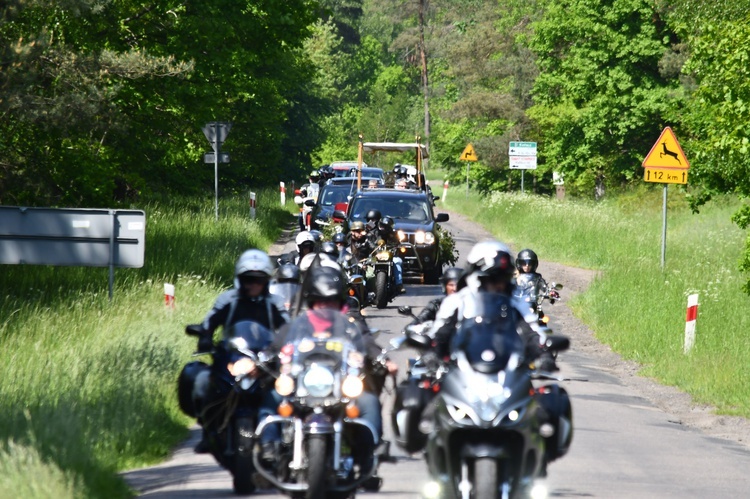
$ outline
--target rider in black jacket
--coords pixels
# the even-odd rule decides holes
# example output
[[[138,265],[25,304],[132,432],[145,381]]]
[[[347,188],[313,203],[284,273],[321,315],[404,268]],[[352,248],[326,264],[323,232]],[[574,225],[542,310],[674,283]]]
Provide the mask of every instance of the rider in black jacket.
[[[464,269],[453,267],[444,271],[440,279],[441,287],[442,285],[443,296],[438,297],[430,301],[410,324],[411,325],[420,324],[429,321],[433,321],[436,317],[437,312],[446,296],[453,294],[458,290],[458,284]]]

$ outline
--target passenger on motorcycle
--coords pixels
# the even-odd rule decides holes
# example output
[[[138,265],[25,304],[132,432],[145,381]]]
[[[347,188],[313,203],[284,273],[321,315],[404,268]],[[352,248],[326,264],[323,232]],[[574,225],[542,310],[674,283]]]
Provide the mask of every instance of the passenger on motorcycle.
[[[445,298],[438,311],[430,333],[436,341],[437,353],[442,357],[450,355],[457,326],[463,319],[476,317],[475,304],[478,293],[501,293],[512,297],[514,266],[509,247],[497,241],[487,240],[476,244],[470,251],[467,257],[467,267],[459,285],[461,290]],[[524,341],[527,357],[543,370],[552,371],[557,369],[554,359],[550,354],[543,351],[540,344],[540,336],[538,326],[535,321],[528,322],[527,306],[518,300],[513,300],[514,306],[509,310],[500,310],[496,312],[516,315],[517,330]],[[486,320],[492,318],[482,317]]]
[[[298,266],[300,266],[301,259],[308,254],[315,252],[316,242],[314,235],[309,231],[305,231],[303,230],[297,234],[295,241],[297,249],[281,256],[278,260],[279,265],[282,265],[286,263],[291,263]]]
[[[345,287],[345,278],[341,272],[330,266],[316,265],[310,269],[303,285],[303,296],[309,309],[280,330],[271,347],[271,352],[277,357],[283,346],[298,339],[294,336],[297,331],[307,331],[312,327],[314,331],[329,334],[343,334],[368,360],[369,352],[380,351],[371,335],[364,335],[357,321],[346,316],[342,311],[346,302]],[[377,430],[378,435],[382,435],[382,420],[380,403],[377,396],[369,392],[364,392],[357,398],[357,404],[360,410],[360,417],[372,425]],[[261,436],[262,456],[264,460],[273,461],[277,453],[277,444],[281,439],[278,425],[269,425]],[[283,398],[274,390],[270,390],[259,411],[259,420],[275,413]],[[362,447],[369,447],[364,441]]]
[[[441,304],[447,296],[451,295],[458,290],[458,283],[463,273],[463,269],[455,267],[446,269],[440,279],[443,295],[432,300],[428,303],[420,313],[410,324],[413,325],[435,320],[439,308]]]
[[[202,353],[214,349],[213,332],[221,325],[225,332],[232,324],[244,320],[251,320],[273,331],[285,324],[291,319],[281,298],[269,293],[269,281],[273,271],[272,262],[266,253],[255,248],[244,252],[236,262],[235,269],[234,287],[219,296],[201,324],[202,333],[198,343],[198,348]],[[209,395],[210,377],[206,374],[197,376],[194,387],[194,394],[201,403],[205,404]],[[209,452],[208,445],[204,437],[194,449],[199,453]]]
[[[305,222],[304,218],[309,209],[305,209],[304,202],[310,199],[316,202],[317,201],[321,186],[321,174],[317,171],[312,171],[309,175],[309,183],[303,186],[300,190],[300,194],[295,197],[295,203],[299,205],[302,209],[299,214],[298,220],[300,231],[305,231]]]

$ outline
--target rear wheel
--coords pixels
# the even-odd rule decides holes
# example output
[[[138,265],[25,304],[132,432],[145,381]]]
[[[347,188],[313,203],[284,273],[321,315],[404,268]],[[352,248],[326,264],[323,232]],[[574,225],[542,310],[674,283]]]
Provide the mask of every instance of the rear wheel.
[[[376,307],[379,309],[385,308],[388,302],[387,287],[388,276],[385,271],[381,271],[376,273]]]
[[[498,495],[497,464],[495,460],[491,458],[486,457],[476,459],[474,463],[474,488],[475,492],[474,499],[496,499]]]
[[[322,435],[310,435],[308,438],[308,465],[307,476],[308,488],[306,494],[306,499],[317,499],[326,497],[326,475],[327,453],[327,444],[326,437]]]

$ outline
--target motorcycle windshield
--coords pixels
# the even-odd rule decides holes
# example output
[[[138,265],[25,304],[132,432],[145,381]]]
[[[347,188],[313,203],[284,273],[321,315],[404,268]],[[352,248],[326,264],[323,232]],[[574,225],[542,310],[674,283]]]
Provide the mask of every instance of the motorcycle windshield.
[[[244,344],[241,342],[235,342],[238,344],[243,344],[243,348],[257,352],[261,351],[269,346],[273,340],[273,333],[267,328],[259,323],[247,320],[243,320],[232,325],[224,330],[224,338],[227,343],[231,344],[233,340],[239,338],[244,340]]]
[[[301,288],[301,284],[294,282],[271,282],[269,285],[269,292],[280,297],[282,300],[287,311],[291,310],[291,306],[296,302],[296,298],[298,293]]]

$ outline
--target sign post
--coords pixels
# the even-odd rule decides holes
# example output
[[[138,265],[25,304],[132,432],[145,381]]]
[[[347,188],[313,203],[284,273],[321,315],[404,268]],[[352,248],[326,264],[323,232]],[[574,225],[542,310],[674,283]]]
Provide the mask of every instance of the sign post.
[[[522,171],[521,186],[522,194],[524,191],[524,174],[526,169],[537,169],[537,142],[525,142],[511,141],[509,144],[509,159],[510,169],[519,169]]]
[[[222,145],[231,129],[232,124],[227,122],[218,122],[214,121],[205,125],[202,130],[207,139],[212,146],[214,152],[204,154],[204,163],[213,163],[215,171],[215,212],[216,220],[218,220],[218,167],[219,163],[229,163],[229,155],[220,151]]]
[[[468,199],[469,187],[469,162],[474,162],[478,161],[477,153],[470,142],[465,148],[461,154],[460,160],[466,161],[466,196]]]
[[[648,182],[663,183],[663,217],[662,232],[661,265],[662,271],[665,266],[667,221],[667,192],[668,184],[687,184],[687,171],[690,165],[683,151],[670,127],[666,126],[642,163],[644,170],[644,180]]]

